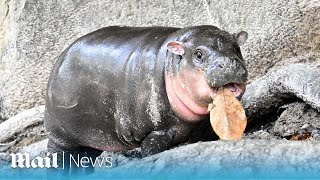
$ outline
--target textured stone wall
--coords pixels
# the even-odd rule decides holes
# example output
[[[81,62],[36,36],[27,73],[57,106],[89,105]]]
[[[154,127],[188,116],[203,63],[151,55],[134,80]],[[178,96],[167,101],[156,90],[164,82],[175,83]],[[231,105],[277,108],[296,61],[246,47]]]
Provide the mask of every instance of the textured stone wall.
[[[112,25],[149,26],[175,26],[180,27],[207,24],[215,25],[230,32],[237,32],[245,29],[249,34],[248,43],[242,47],[243,53],[248,65],[251,79],[265,73],[271,67],[285,63],[319,61],[320,53],[320,0],[259,0],[255,1],[247,0],[226,0],[222,1],[216,0],[196,0],[192,1],[184,0],[165,0],[161,1],[143,0],[131,0],[125,1],[111,0],[0,0],[0,120],[5,119],[22,110],[27,109],[44,103],[46,83],[51,69],[59,53],[77,38],[87,33],[102,27]]]

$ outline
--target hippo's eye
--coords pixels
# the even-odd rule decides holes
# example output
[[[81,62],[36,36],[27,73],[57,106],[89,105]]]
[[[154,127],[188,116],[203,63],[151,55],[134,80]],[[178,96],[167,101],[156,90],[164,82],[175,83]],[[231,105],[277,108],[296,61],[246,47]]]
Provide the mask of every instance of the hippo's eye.
[[[204,55],[202,51],[198,49],[199,50],[196,50],[194,54],[195,58],[198,63],[202,63],[204,58],[203,59]]]
[[[195,54],[198,59],[202,59],[202,55],[203,55],[201,51],[199,50],[198,49],[195,53]]]

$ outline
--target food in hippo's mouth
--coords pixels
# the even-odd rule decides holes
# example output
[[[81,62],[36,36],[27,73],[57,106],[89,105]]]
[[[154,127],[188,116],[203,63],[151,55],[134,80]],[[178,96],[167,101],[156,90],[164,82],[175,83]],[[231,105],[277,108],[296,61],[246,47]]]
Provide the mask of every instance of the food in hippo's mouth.
[[[212,104],[209,105],[208,110],[210,113],[210,122],[214,131],[218,135],[220,139],[228,140],[239,139],[241,138],[246,127],[247,120],[244,109],[238,99],[234,96],[234,92],[232,92],[232,88],[228,88],[224,87],[219,89],[216,96],[213,100]]]
[[[239,83],[229,83],[225,85],[222,87],[231,91],[236,98],[237,96],[237,98],[243,94],[245,90],[246,84],[242,83],[241,84]],[[221,87],[215,87],[211,89],[213,89],[213,90],[211,94],[210,104],[217,94],[219,89],[221,89]]]
[[[231,91],[235,97],[238,97],[239,96],[244,92],[246,84],[245,86],[245,84],[235,83],[229,83],[225,85],[222,87]],[[214,98],[217,94],[217,93],[220,88],[216,88],[216,90],[214,96],[211,97]]]

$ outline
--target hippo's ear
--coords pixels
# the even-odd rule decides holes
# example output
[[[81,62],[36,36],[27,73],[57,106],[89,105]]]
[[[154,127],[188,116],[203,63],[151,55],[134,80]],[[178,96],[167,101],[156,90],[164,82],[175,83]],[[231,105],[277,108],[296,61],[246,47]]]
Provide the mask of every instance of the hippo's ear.
[[[243,45],[246,41],[248,37],[248,33],[245,31],[240,31],[239,33],[235,34],[235,37],[239,45]]]
[[[184,52],[184,47],[182,42],[176,41],[172,41],[167,44],[167,49],[171,52],[178,55],[183,55],[185,51]]]

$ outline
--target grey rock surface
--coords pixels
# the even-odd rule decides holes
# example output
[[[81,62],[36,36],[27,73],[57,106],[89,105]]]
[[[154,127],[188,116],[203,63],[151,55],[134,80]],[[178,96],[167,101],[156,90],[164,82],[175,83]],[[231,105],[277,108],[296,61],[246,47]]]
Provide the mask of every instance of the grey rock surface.
[[[72,42],[77,38],[87,33],[102,27],[112,25],[151,26],[175,26],[180,27],[204,24],[214,25],[230,32],[237,32],[245,29],[249,34],[248,42],[242,48],[244,56],[247,62],[251,78],[264,74],[269,68],[283,63],[304,62],[312,62],[319,58],[320,22],[320,4],[319,0],[274,0],[268,1],[232,0],[221,1],[215,0],[197,0],[193,1],[181,0],[172,0],[158,1],[144,0],[138,1],[94,0],[84,1],[76,0],[72,1],[54,0],[0,0],[0,100],[0,119],[7,119],[18,112],[44,103],[45,90],[48,76],[57,56]]]
[[[45,153],[47,149],[48,139],[43,139],[43,140],[30,144],[21,148],[20,148],[19,152],[27,153],[29,154],[31,159],[43,154],[44,154],[44,151]]]
[[[96,172],[93,176],[103,175],[105,177],[117,177],[122,174],[126,175],[130,174],[133,177],[140,177],[145,174],[149,177],[169,177],[179,173],[187,178],[204,177],[208,176],[213,177],[221,177],[225,176],[230,177],[258,177],[263,174],[280,178],[292,177],[292,174],[299,174],[306,178],[311,176],[310,172],[319,175],[320,171],[319,167],[320,163],[320,146],[319,142],[311,141],[298,141],[276,140],[271,141],[265,140],[243,140],[239,141],[226,141],[204,142],[182,146],[148,157],[141,159],[131,159],[125,162],[125,158],[118,155],[112,155],[114,161],[121,160],[119,164],[114,163],[114,167],[110,169],[103,168],[96,168]],[[110,154],[104,153],[105,156]]]
[[[276,139],[307,140],[311,140],[320,141],[320,113],[316,110],[312,108],[307,104],[303,102],[295,102],[293,103],[287,104],[276,109],[277,113],[276,119],[272,119],[269,115],[264,121],[259,119],[258,123],[254,122],[250,122],[244,137],[246,139],[265,139],[269,140]]]
[[[0,123],[0,152],[15,152],[18,148],[23,147],[46,138],[45,129],[44,131],[43,122],[44,112],[45,106],[38,106],[21,112],[2,123]]]
[[[0,162],[2,159],[2,161],[6,160],[7,162],[9,160],[8,155],[7,153],[0,153]]]
[[[112,167],[109,168],[103,165],[102,167],[96,166],[94,173],[89,176],[93,179],[101,179],[101,177],[115,179],[124,178],[134,178],[145,177],[142,179],[148,179],[152,178],[161,179],[177,179],[178,177],[184,179],[190,179],[208,177],[212,178],[217,177],[219,178],[224,177],[242,179],[240,178],[251,177],[259,178],[264,177],[281,179],[291,177],[301,178],[306,179],[319,177],[320,173],[320,143],[316,141],[310,141],[264,140],[242,140],[238,141],[225,141],[203,142],[181,146],[155,155],[140,159],[136,158],[127,157],[121,154],[105,152],[99,157],[100,159],[108,157],[112,157]],[[5,165],[0,168],[0,172],[6,172],[10,171],[15,174],[15,170],[9,167],[9,162],[0,160],[0,164]],[[39,151],[47,141],[43,141],[32,146],[37,146]],[[44,172],[32,171],[36,174]],[[44,153],[44,149],[38,153]],[[5,159],[8,156],[4,154]]]
[[[7,153],[0,153],[0,167],[7,166],[9,164],[10,158],[9,154]]]
[[[13,117],[6,121],[0,124],[0,133],[1,131],[0,139],[0,143],[4,143],[10,139],[16,134],[26,130],[28,127],[43,123],[44,111],[45,107],[44,106],[40,106],[22,112]]]
[[[297,135],[305,135],[316,140],[320,140],[319,138],[320,132],[320,113],[314,109],[310,108],[310,106],[300,102],[301,103],[293,103],[282,107],[284,110],[276,121],[272,129],[272,133],[282,137],[291,137]]]
[[[271,113],[274,113],[277,108],[292,101],[302,100],[308,104],[313,108],[320,112],[320,78],[319,74],[320,70],[320,65],[305,63],[306,64],[298,63],[296,64],[291,64],[271,69],[266,75],[256,79],[248,86],[241,100],[246,111],[247,116],[249,121],[253,120],[258,121],[262,119],[262,117]]]

